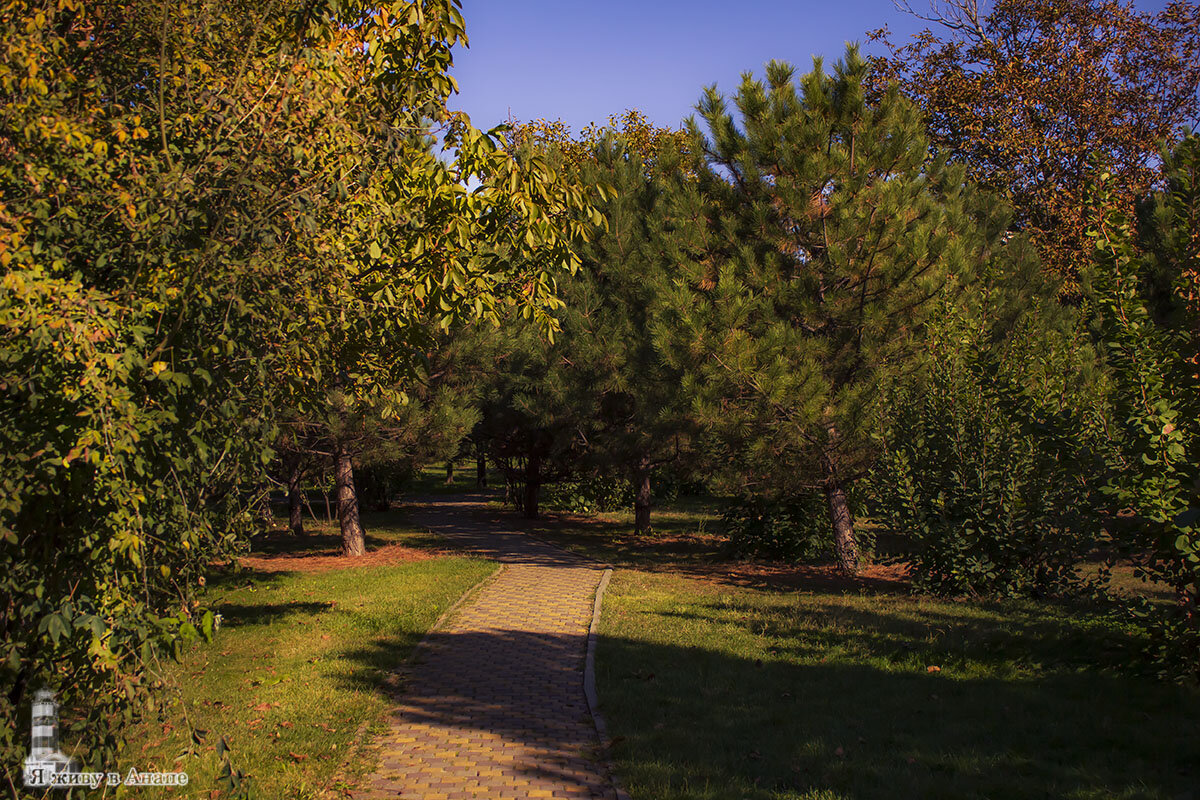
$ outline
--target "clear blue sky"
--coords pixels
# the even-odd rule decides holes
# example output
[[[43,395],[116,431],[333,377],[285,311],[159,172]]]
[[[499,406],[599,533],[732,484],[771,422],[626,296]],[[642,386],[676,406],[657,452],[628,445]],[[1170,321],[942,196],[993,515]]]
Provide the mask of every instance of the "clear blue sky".
[[[760,72],[770,58],[788,61],[807,72],[813,55],[824,55],[829,66],[844,52],[845,41],[860,41],[869,53],[881,48],[866,41],[866,31],[887,25],[898,42],[926,25],[898,11],[890,0],[691,0],[462,0],[471,48],[456,50],[454,73],[462,90],[451,106],[468,112],[477,127],[487,129],[508,119],[560,118],[575,130],[632,106],[641,110],[656,124],[672,127],[691,113],[705,86],[716,82],[727,94],[735,88],[742,71]],[[1138,0],[1139,10],[1157,11],[1167,0]],[[913,0],[913,8],[927,9],[926,0]]]

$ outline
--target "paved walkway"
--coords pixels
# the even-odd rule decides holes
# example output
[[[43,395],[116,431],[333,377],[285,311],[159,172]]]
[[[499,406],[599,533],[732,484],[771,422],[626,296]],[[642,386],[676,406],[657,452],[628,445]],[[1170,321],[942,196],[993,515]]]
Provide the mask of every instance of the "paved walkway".
[[[382,743],[382,765],[354,798],[407,798],[423,800],[558,798],[616,798],[605,772],[591,757],[598,741],[584,694],[584,663],[588,628],[602,568],[517,532],[502,530],[472,517],[470,511],[484,507],[482,498],[449,497],[413,515],[414,522],[445,537],[452,545],[503,563],[502,571],[466,602],[441,630],[431,635],[419,649]]]

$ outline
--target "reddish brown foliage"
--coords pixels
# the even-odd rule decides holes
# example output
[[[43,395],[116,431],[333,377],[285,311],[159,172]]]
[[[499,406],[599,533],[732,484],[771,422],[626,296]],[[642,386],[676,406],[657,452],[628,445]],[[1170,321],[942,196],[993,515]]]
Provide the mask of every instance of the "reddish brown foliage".
[[[1015,227],[1029,232],[1048,268],[1072,284],[1091,249],[1086,236],[1085,195],[1094,176],[1103,170],[1114,176],[1114,200],[1129,209],[1155,182],[1161,145],[1200,119],[1197,91],[1200,80],[1200,5],[1174,1],[1157,15],[1141,14],[1119,0],[998,0],[990,14],[982,17],[974,0],[950,0],[922,18],[938,23],[940,34],[927,29],[903,46],[892,45],[884,28],[870,36],[889,45],[890,57],[877,59],[877,76],[896,82],[925,109],[933,146],[968,166],[971,178],[1010,199],[1016,211]]]

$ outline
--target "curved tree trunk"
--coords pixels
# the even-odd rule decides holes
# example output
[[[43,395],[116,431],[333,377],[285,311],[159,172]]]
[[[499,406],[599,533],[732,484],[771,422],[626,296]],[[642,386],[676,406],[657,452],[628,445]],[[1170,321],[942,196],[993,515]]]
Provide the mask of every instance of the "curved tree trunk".
[[[343,543],[343,555],[355,557],[365,555],[365,535],[360,519],[357,495],[355,490],[351,454],[339,443],[335,457],[336,461],[335,470],[338,514]]]
[[[289,466],[288,479],[289,528],[294,535],[303,535],[303,499],[301,491],[301,483],[302,475],[299,458],[292,458]]]
[[[844,488],[836,466],[836,445],[839,437],[832,423],[826,425],[828,441],[820,460],[824,475],[825,491],[832,523],[836,553],[841,571],[850,578],[858,574],[859,567],[859,557],[852,516],[849,510]]]
[[[652,494],[651,487],[651,468],[649,456],[643,456],[639,462],[634,478],[635,500],[634,506],[635,512],[635,532],[639,534],[648,534],[652,531],[651,522]]]
[[[826,493],[834,535],[835,548],[841,571],[846,575],[852,577],[858,574],[859,559],[852,517],[849,511],[844,490],[840,482],[835,478],[826,481]]]

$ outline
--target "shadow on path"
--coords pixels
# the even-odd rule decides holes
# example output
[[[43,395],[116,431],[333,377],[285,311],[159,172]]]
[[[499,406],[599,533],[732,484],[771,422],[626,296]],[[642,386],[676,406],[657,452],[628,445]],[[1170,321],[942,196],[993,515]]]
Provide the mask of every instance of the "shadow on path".
[[[458,496],[410,511],[411,522],[428,529],[454,549],[498,561],[504,568],[466,601],[441,630],[430,635],[416,651],[413,663],[401,672],[401,690],[380,745],[381,767],[355,797],[368,798],[610,798],[617,796],[597,755],[596,735],[584,694],[584,660],[595,591],[603,570],[594,563],[520,533],[479,521],[472,515],[484,506],[484,496]],[[365,664],[377,664],[386,658],[375,645],[347,654]]]

